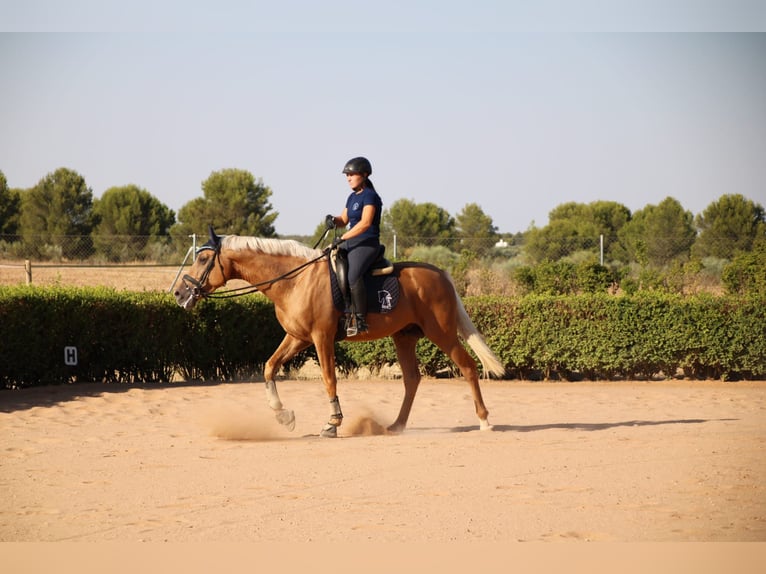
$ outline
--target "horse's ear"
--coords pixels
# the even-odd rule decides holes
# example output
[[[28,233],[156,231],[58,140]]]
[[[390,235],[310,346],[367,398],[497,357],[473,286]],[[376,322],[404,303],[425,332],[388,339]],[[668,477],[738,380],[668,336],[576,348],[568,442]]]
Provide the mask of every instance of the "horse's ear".
[[[211,223],[209,226],[210,244],[217,248],[220,247],[220,243],[221,239],[219,236],[217,236]]]

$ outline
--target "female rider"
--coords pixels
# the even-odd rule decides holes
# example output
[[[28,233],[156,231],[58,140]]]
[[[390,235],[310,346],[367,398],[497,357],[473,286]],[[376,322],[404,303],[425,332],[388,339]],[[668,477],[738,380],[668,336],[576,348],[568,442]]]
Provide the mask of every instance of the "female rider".
[[[341,279],[341,287],[348,307],[350,302],[351,321],[347,322],[347,335],[352,336],[369,330],[366,322],[367,302],[364,275],[379,254],[380,246],[380,226],[382,207],[382,201],[369,177],[372,172],[371,163],[365,157],[355,157],[348,161],[343,168],[343,172],[352,191],[348,197],[345,208],[340,216],[326,215],[326,226],[331,229],[348,225],[349,229],[339,237],[333,240],[333,247],[339,247],[335,262],[347,260],[348,285],[350,289],[350,301]]]

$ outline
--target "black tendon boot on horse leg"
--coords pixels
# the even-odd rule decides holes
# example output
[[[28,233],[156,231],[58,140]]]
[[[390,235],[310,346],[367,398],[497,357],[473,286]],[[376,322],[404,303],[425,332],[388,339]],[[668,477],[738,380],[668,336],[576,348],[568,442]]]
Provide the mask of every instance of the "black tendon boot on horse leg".
[[[367,306],[367,295],[364,280],[360,278],[351,288],[351,297],[353,305],[355,325],[356,328],[354,334],[368,332],[368,326],[366,322]],[[353,335],[349,332],[349,336]]]

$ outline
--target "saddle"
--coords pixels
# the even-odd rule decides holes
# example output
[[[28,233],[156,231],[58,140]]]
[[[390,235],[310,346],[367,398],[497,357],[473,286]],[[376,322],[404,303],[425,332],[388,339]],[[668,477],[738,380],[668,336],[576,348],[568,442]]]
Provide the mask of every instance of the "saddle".
[[[399,297],[399,283],[393,263],[384,257],[385,246],[380,246],[378,256],[365,274],[364,279],[368,303],[368,312],[377,313],[388,313],[395,307]],[[349,312],[346,308],[336,269],[336,251],[332,251],[329,259],[329,271],[331,278],[331,289],[334,306],[341,312]],[[348,284],[345,289],[349,289]]]

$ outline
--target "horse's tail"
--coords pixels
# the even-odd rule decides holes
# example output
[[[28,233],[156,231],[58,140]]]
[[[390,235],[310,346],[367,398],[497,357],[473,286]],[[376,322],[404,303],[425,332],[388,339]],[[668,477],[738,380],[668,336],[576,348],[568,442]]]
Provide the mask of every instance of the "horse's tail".
[[[467,312],[457,291],[455,289],[455,295],[457,310],[458,328],[458,332],[465,340],[469,346],[477,355],[482,365],[485,377],[490,373],[498,377],[505,376],[505,369],[501,361],[489,347],[480,333],[471,320]]]

